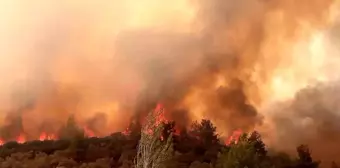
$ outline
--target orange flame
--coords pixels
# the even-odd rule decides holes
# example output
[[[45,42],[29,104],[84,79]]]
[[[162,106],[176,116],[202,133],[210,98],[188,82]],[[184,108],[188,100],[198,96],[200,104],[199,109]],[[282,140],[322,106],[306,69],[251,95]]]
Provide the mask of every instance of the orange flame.
[[[237,144],[238,141],[243,132],[241,131],[243,130],[240,129],[233,131],[232,135],[227,139],[225,143],[227,145],[231,145],[229,144],[233,143]]]
[[[89,137],[95,137],[95,133],[93,131],[86,127],[83,128],[83,129],[86,136]]]
[[[156,113],[155,116],[156,114],[156,126],[164,122],[165,123],[169,121],[166,119],[163,105],[160,103],[158,103],[156,107],[154,112]],[[158,114],[157,114],[160,110],[162,112]]]
[[[176,128],[175,129],[174,135],[180,135],[181,133],[180,129]]]
[[[26,142],[26,138],[24,134],[21,133],[16,139],[16,142],[21,143],[22,143]]]
[[[41,141],[48,140],[55,140],[56,138],[57,137],[53,134],[48,135],[48,134],[44,132],[43,131],[39,137],[40,142]]]
[[[122,134],[126,136],[130,135],[131,132],[128,126],[123,132],[122,130]]]

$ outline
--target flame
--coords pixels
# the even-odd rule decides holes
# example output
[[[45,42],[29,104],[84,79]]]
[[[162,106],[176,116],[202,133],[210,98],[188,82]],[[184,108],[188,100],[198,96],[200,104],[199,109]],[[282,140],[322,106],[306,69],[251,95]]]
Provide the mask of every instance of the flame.
[[[232,135],[228,138],[226,139],[225,144],[227,145],[231,145],[229,144],[233,143],[237,144],[239,139],[243,132],[241,129],[240,129],[233,131]]]
[[[16,142],[21,143],[22,143],[26,142],[26,138],[24,134],[20,134],[16,139]]]
[[[58,140],[58,136],[57,135],[53,133],[41,132],[38,138],[36,138],[40,141],[51,140]],[[25,133],[20,133],[15,139],[16,142],[19,143],[23,143],[27,142],[27,141]],[[96,137],[95,133],[91,130],[86,127],[83,128],[85,136],[90,137]],[[9,141],[6,141],[0,138],[0,146],[4,144]]]
[[[123,132],[122,130],[122,134],[126,136],[129,136],[131,133],[130,128],[128,126]]]
[[[57,139],[55,135],[53,134],[48,134],[44,132],[42,132],[39,137],[40,142],[41,141],[48,140],[56,140]]]
[[[154,134],[154,126],[156,127],[161,124],[164,123],[166,123],[170,121],[168,120],[167,120],[164,113],[165,113],[165,111],[163,105],[160,103],[158,103],[155,108],[153,112],[154,118],[155,116],[155,121],[154,125],[153,125],[150,127],[144,127],[148,125],[144,125],[143,130],[144,133],[148,135],[150,135]],[[161,133],[160,138],[163,142],[164,138],[163,135]],[[123,132],[126,134],[127,134],[127,132]],[[148,121],[143,121],[146,122]]]
[[[175,130],[174,135],[178,135],[177,136],[181,134],[181,130],[179,128],[175,127]]]
[[[83,129],[86,136],[89,137],[95,137],[95,133],[93,131],[86,127],[83,128]]]
[[[165,110],[162,104],[158,103],[154,111],[156,119],[156,123],[155,121],[156,126],[162,123],[167,123],[168,121],[165,116]],[[161,113],[158,113],[159,112]]]

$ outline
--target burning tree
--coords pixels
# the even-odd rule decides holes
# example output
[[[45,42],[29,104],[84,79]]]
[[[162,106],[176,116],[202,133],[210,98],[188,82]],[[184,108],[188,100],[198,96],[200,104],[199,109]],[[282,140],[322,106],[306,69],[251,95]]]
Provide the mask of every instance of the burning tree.
[[[135,161],[135,168],[161,168],[165,167],[165,163],[172,158],[173,153],[172,138],[172,134],[165,139],[162,135],[164,129],[165,123],[159,120],[163,114],[163,109],[157,109],[153,112],[149,113],[143,126],[141,132],[141,138],[139,142],[137,155]]]

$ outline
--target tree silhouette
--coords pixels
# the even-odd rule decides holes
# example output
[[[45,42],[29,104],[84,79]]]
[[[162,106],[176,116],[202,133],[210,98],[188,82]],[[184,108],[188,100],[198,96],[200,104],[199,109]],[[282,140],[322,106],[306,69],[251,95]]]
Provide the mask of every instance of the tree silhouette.
[[[191,126],[191,130],[190,128],[189,134],[195,138],[196,138],[206,146],[210,146],[219,142],[217,133],[216,132],[216,127],[212,124],[213,123],[209,120],[202,119],[200,123],[196,122],[194,122]]]
[[[296,166],[300,168],[316,168],[318,167],[320,162],[316,161],[313,161],[312,157],[311,156],[311,152],[310,154],[309,147],[306,145],[301,145],[297,147],[298,158],[299,157],[297,161],[297,165]]]
[[[262,140],[261,137],[261,136],[258,132],[254,131],[254,133],[253,131],[248,139],[249,142],[253,144],[255,151],[259,157],[263,159],[265,158],[267,154],[267,149],[266,151],[265,145]]]

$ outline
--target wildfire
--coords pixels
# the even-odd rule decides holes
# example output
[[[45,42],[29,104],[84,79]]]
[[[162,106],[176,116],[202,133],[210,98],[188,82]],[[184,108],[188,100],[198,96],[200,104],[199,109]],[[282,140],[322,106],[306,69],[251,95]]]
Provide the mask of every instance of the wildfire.
[[[54,133],[51,133],[44,132],[40,133],[39,137],[36,138],[41,141],[48,140],[56,140],[58,139],[58,135]],[[24,133],[20,133],[14,140],[15,141],[18,143],[24,143],[28,141],[25,134]],[[96,136],[95,132],[90,129],[86,127],[83,127],[84,135],[84,136],[89,137],[96,137]],[[7,141],[1,138],[0,139],[0,146],[9,141]]]
[[[338,13],[338,6],[331,13],[330,19],[326,19],[331,1],[314,0],[310,1],[288,1],[284,0],[241,3],[232,4],[232,0],[225,1],[197,1],[193,3],[189,0],[147,0],[143,1],[135,0],[118,1],[102,0],[90,0],[84,3],[80,0],[59,2],[51,0],[46,0],[40,5],[19,5],[21,0],[16,3],[8,3],[0,5],[5,13],[0,16],[3,23],[0,33],[1,52],[0,78],[5,80],[0,83],[0,98],[1,106],[0,127],[6,122],[12,122],[13,126],[5,130],[15,130],[18,122],[26,134],[16,134],[12,137],[1,137],[0,144],[10,139],[25,143],[33,132],[36,139],[43,140],[57,139],[58,135],[54,133],[38,132],[48,119],[52,119],[56,126],[73,113],[80,117],[82,123],[98,112],[107,114],[95,122],[94,127],[83,127],[84,134],[89,137],[96,136],[98,128],[102,128],[100,135],[123,129],[119,126],[126,124],[135,109],[135,105],[141,102],[150,103],[156,97],[168,104],[184,109],[187,115],[180,127],[186,127],[189,122],[204,118],[211,119],[222,134],[228,133],[230,128],[244,128],[237,123],[243,123],[243,114],[236,120],[225,111],[242,114],[244,109],[238,104],[250,104],[258,108],[273,100],[282,100],[293,97],[296,92],[309,84],[310,80],[327,81],[335,77],[338,64],[337,53],[328,43],[328,30],[336,19],[334,12]],[[244,87],[235,89],[227,89],[235,77],[243,81]],[[257,117],[244,120],[245,125],[252,128],[257,122]],[[20,108],[17,116],[9,121],[5,116]],[[240,135],[242,131],[235,131],[226,143],[230,143]],[[168,121],[163,113],[156,118],[156,124]],[[221,94],[215,89],[224,87],[228,94]],[[36,7],[46,9],[43,14],[34,12]],[[242,96],[227,96],[243,91]],[[146,95],[147,99],[139,100],[138,95]],[[160,102],[155,110],[164,109]],[[129,135],[131,130],[127,129],[122,134]],[[247,97],[238,103],[239,97]],[[235,5],[235,9],[229,8],[230,4]],[[50,21],[57,24],[51,26]],[[178,128],[174,134],[179,134]],[[227,122],[232,120],[240,122]],[[18,86],[12,85],[19,82]]]
[[[164,111],[165,112],[163,105],[159,103],[156,107],[153,112],[155,116],[155,125],[157,125],[161,123],[166,123],[170,121],[165,117]],[[243,131],[239,129],[234,131],[230,137],[226,139],[225,144],[225,145],[229,145],[232,143],[237,143],[238,140],[243,132],[241,132]],[[58,138],[57,134],[52,133],[42,132],[39,137],[38,140],[42,141],[49,140],[57,140]],[[96,136],[95,132],[88,128],[89,127],[84,126],[83,128],[84,134],[85,136],[90,137],[94,137]],[[27,141],[26,137],[24,133],[20,133],[15,140],[18,143],[24,143]],[[128,127],[123,131],[121,133],[126,136],[130,135],[131,131],[132,130]],[[153,131],[150,127],[146,132],[148,135],[152,135],[154,130]],[[180,135],[180,130],[175,128],[174,133],[176,135]],[[6,143],[6,141],[2,139],[0,139],[0,146]],[[163,135],[160,136],[161,140],[165,140],[164,139]],[[199,139],[199,136],[195,138]]]
[[[156,115],[156,124],[159,124],[163,122],[168,122],[164,114],[164,109],[162,104],[158,104],[155,109],[154,111]],[[59,137],[55,134],[53,133],[42,132],[37,139],[41,141],[48,140],[57,140],[58,138]],[[95,132],[86,126],[83,126],[84,136],[89,137],[95,137],[97,136]],[[26,137],[24,133],[20,133],[15,139],[16,142],[19,143],[23,143],[27,141]],[[130,134],[131,133],[130,128],[125,129],[127,130],[122,131],[122,134],[126,135],[126,136]],[[0,145],[2,145],[7,142],[6,141],[2,139],[0,139]],[[153,134],[151,133],[154,131],[150,130],[148,132],[149,134]],[[159,111],[161,111],[160,113],[156,113]]]

